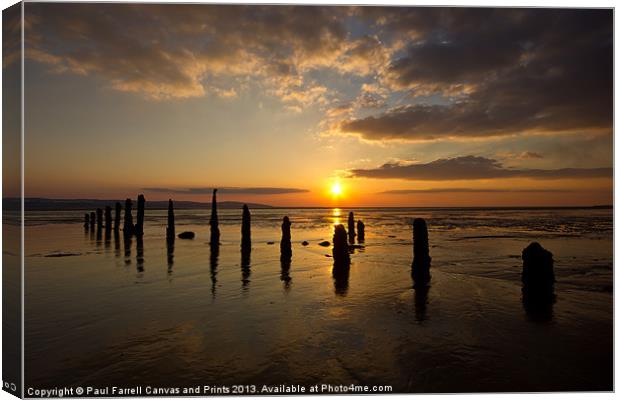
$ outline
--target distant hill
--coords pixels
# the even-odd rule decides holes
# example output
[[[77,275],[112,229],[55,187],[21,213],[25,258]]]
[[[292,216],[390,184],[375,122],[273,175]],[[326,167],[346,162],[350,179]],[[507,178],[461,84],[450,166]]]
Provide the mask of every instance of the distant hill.
[[[92,210],[109,206],[113,207],[117,201],[124,205],[125,200],[74,199],[58,199],[36,198],[26,198],[24,204],[26,211],[42,211],[65,210]],[[241,209],[243,204],[247,204],[250,208],[258,209],[272,208],[271,206],[262,204],[237,202],[231,201],[218,202],[218,209]],[[211,209],[211,203],[196,202],[188,201],[174,201],[174,205],[175,209]],[[21,200],[18,198],[4,198],[2,206],[4,210],[19,210],[21,206]],[[167,209],[168,205],[168,201],[150,201],[147,199],[146,205],[147,209]],[[134,208],[136,205],[136,201],[134,198]]]

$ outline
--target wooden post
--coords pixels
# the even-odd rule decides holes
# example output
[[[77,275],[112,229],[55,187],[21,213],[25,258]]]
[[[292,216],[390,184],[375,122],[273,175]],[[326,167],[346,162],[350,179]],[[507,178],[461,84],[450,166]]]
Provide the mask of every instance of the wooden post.
[[[243,208],[242,221],[242,230],[241,228],[242,238],[241,247],[244,249],[251,249],[251,215],[247,205],[244,204]]]
[[[355,242],[355,225],[354,214],[353,212],[349,212],[348,219],[348,232],[349,242],[352,244],[356,243]]]
[[[412,267],[412,276],[417,286],[419,284],[424,285],[430,281],[430,270],[431,258],[429,254],[428,234],[427,227],[425,220],[421,218],[416,218],[413,223],[413,249],[414,257]]]
[[[145,204],[145,200],[144,195],[140,194],[137,201],[137,219],[136,224],[134,228],[134,232],[136,236],[142,236],[144,233],[144,220]]]
[[[332,251],[334,262],[334,267],[342,266],[346,266],[348,267],[350,263],[349,246],[347,242],[347,232],[345,227],[341,224],[335,226],[334,230],[333,241],[333,251]]]
[[[216,197],[217,189],[214,189],[213,191],[211,207],[211,215],[209,223],[210,225],[210,245],[219,245],[220,241],[219,221],[217,211],[217,201]]]
[[[111,230],[112,226],[112,217],[111,208],[110,206],[106,206],[105,209],[105,226],[106,230]]]
[[[168,241],[174,241],[175,239],[175,218],[174,213],[173,202],[170,198],[169,200],[168,209],[168,219],[166,231],[166,237]]]
[[[357,230],[358,242],[360,243],[364,243],[365,241],[365,226],[362,220],[358,220],[357,223]]]
[[[101,208],[97,208],[96,213],[97,230],[98,229],[102,229],[103,225],[103,211]]]
[[[281,225],[282,235],[280,246],[281,252],[281,259],[286,261],[286,259],[290,260],[292,255],[291,234],[290,228],[291,224],[288,216],[285,216]]]
[[[115,207],[114,231],[118,231],[120,228],[121,212],[122,206],[120,202],[116,202]]]

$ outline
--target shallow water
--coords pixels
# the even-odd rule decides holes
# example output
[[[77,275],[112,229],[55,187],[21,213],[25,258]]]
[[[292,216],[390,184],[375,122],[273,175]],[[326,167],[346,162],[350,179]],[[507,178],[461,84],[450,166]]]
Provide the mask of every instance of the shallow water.
[[[346,223],[347,209],[273,209],[252,211],[252,250],[248,267],[241,267],[239,210],[220,210],[221,245],[218,254],[211,254],[209,242],[209,210],[176,210],[177,233],[188,229],[197,233],[194,240],[176,240],[171,258],[165,243],[166,212],[147,210],[143,243],[82,230],[82,211],[30,212],[26,218],[25,387],[87,386],[269,384],[342,384],[391,385],[397,392],[612,390],[612,351],[613,227],[612,210],[548,209],[544,210],[356,209],[356,217],[366,222],[366,247],[354,251],[349,276],[333,279],[331,249],[317,245],[321,240],[331,240],[333,223]],[[556,303],[544,309],[527,309],[522,305],[520,285],[520,251],[532,241],[538,241],[555,255]],[[415,216],[427,219],[432,260],[432,280],[430,290],[413,289],[410,273],[412,257],[411,221]],[[279,256],[280,223],[284,214],[292,218],[293,256],[289,271],[282,269]]]

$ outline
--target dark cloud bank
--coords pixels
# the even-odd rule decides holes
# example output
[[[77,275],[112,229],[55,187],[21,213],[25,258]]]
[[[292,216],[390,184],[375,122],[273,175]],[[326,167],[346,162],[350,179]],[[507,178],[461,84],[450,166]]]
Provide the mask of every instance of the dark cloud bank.
[[[404,140],[423,140],[452,137],[487,137],[531,131],[555,132],[604,129],[611,130],[613,110],[613,23],[612,10],[526,9],[368,9],[364,12],[370,17],[384,16],[386,29],[413,34],[419,39],[408,43],[405,53],[390,62],[386,75],[393,87],[411,90],[412,95],[423,93],[441,93],[455,100],[445,105],[412,104],[390,109],[378,115],[344,121],[341,125],[341,131],[356,133],[369,140],[399,139]]]
[[[413,164],[387,163],[377,168],[369,169],[354,169],[350,171],[352,177],[433,181],[468,180],[508,178],[555,179],[588,178],[611,178],[613,174],[613,168],[572,168],[550,169],[529,169],[509,168],[504,166],[498,161],[483,157],[467,156],[447,159],[440,159],[427,163]]]

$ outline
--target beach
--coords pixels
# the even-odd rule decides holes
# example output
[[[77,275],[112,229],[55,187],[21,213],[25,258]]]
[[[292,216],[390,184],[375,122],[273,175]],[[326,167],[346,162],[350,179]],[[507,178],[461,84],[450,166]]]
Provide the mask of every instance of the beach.
[[[613,209],[262,209],[252,210],[252,249],[248,266],[242,266],[240,247],[241,210],[220,210],[221,245],[215,254],[209,245],[209,210],[176,210],[176,231],[195,231],[195,240],[176,240],[171,254],[165,241],[166,210],[149,210],[147,202],[143,242],[86,230],[82,228],[83,211],[33,211],[26,214],[25,323],[25,386],[41,388],[61,386],[153,386],[321,384],[390,386],[393,392],[447,392],[613,390]],[[545,307],[525,307],[521,296],[521,250],[536,240],[555,255],[555,303]],[[353,251],[349,276],[333,276],[331,247],[321,247],[319,241],[332,241],[333,224],[345,223],[349,210],[367,226],[364,246]],[[425,218],[429,231],[432,279],[429,288],[412,288],[412,218]],[[289,270],[280,263],[280,225],[285,214],[291,218],[292,260]]]

